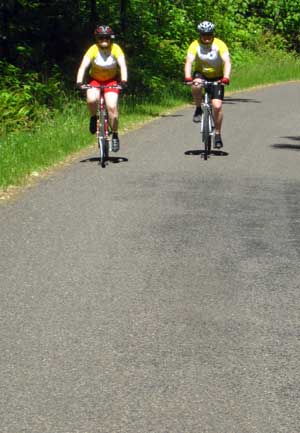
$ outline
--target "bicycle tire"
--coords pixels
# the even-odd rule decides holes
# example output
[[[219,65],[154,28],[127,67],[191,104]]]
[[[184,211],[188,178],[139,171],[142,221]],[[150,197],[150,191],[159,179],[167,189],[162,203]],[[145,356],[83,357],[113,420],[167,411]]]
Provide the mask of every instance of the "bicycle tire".
[[[206,152],[207,158],[211,153],[211,146],[212,138],[210,134],[208,137],[208,139],[206,145]]]
[[[105,126],[104,128],[105,122],[105,117],[106,113],[100,112],[99,118],[98,135],[99,158],[99,161],[102,168],[105,168],[106,164],[106,162],[108,159],[108,145],[107,141],[108,141],[105,134]]]
[[[105,142],[103,137],[99,137],[98,141],[99,153],[99,163],[101,166],[101,167],[105,168],[106,158]]]
[[[106,136],[104,140],[105,142],[105,160],[108,161],[109,159],[109,155],[110,143],[108,138]]]
[[[204,109],[203,114],[203,126],[202,137],[202,141],[204,145],[204,159],[207,160],[211,152],[211,148],[210,121],[210,115],[207,109]]]

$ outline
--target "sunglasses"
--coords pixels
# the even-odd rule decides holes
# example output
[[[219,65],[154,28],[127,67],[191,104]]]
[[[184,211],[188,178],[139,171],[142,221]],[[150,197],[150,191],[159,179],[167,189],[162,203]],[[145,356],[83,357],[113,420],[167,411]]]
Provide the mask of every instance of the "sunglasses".
[[[96,39],[99,40],[111,40],[111,37],[109,36],[97,36]]]

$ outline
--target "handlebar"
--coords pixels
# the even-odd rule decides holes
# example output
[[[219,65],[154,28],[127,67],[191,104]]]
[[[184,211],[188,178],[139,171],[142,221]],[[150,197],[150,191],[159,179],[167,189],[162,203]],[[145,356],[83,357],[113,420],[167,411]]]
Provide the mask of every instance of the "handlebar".
[[[208,81],[204,79],[203,79],[199,81],[197,81],[185,82],[184,84],[188,85],[192,85],[196,86],[196,87],[201,85],[205,87],[208,86],[213,85],[223,85],[224,87],[224,83],[222,83],[219,81]]]
[[[80,90],[86,90],[94,88],[97,89],[102,89],[100,90],[107,89],[117,89],[122,90],[122,86],[118,85],[104,85],[92,86],[88,84],[82,84],[79,89]]]

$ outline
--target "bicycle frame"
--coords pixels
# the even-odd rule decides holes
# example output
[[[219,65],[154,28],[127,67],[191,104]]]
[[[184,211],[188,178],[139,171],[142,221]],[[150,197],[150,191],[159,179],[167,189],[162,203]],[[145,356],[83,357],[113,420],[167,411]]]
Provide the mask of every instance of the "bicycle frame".
[[[206,161],[211,153],[211,145],[213,138],[215,134],[215,124],[212,105],[211,100],[211,91],[213,86],[221,84],[217,81],[208,81],[204,79],[200,81],[193,81],[191,84],[195,86],[202,86],[201,90],[203,95],[201,106],[202,111],[201,122],[201,126],[202,142],[204,146],[204,152],[201,152],[201,157],[203,157]]]
[[[99,97],[97,107],[97,131],[96,129],[97,142],[99,150],[99,162],[101,167],[105,168],[106,164],[109,159],[110,144],[109,137],[109,121],[104,94],[104,89],[110,89],[114,88],[121,89],[121,86],[117,85],[107,86],[101,85],[97,86],[83,85],[81,88],[85,90],[94,88],[99,90]]]
[[[202,84],[203,100],[201,105],[202,111],[201,123],[202,141],[204,145],[204,152],[203,156],[206,161],[211,153],[211,145],[213,138],[215,134],[215,126],[212,106],[211,99],[211,90],[213,85],[217,85],[219,83],[206,81],[205,80],[200,84]]]
[[[103,86],[99,86],[99,92],[100,92],[98,105],[97,106],[97,131],[96,133],[97,137],[97,141],[100,154],[100,164],[104,169],[106,162],[109,158],[109,126],[108,115],[106,107],[104,95]]]

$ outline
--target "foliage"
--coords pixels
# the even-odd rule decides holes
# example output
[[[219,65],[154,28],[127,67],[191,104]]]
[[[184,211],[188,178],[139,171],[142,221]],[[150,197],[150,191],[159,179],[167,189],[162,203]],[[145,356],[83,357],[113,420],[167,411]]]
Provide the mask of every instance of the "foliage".
[[[3,113],[0,134],[18,127],[27,127],[48,115],[49,110],[62,107],[66,98],[63,88],[69,93],[72,88],[79,63],[84,52],[93,41],[92,33],[95,25],[100,22],[110,24],[117,34],[117,41],[125,51],[129,68],[129,81],[131,94],[144,94],[158,97],[176,81],[180,83],[183,78],[183,66],[187,48],[190,42],[197,37],[196,24],[205,18],[215,22],[218,36],[226,42],[230,49],[234,67],[257,61],[255,55],[285,58],[287,51],[300,51],[300,37],[298,33],[300,22],[300,0],[207,0],[203,2],[199,0],[154,0],[147,2],[140,0],[84,0],[73,2],[62,0],[43,1],[39,0],[10,0],[6,2],[0,2],[0,71],[2,78],[0,85],[0,108]]]
[[[40,121],[46,116],[50,109],[61,107],[62,101],[66,98],[61,88],[61,81],[59,73],[54,68],[52,77],[48,79],[46,83],[41,82],[39,75],[35,72],[23,72],[20,68],[2,61],[0,61],[0,74],[3,78],[0,82],[0,108],[2,115],[2,120],[0,128],[0,135],[14,130],[20,128],[29,128],[33,122]]]

